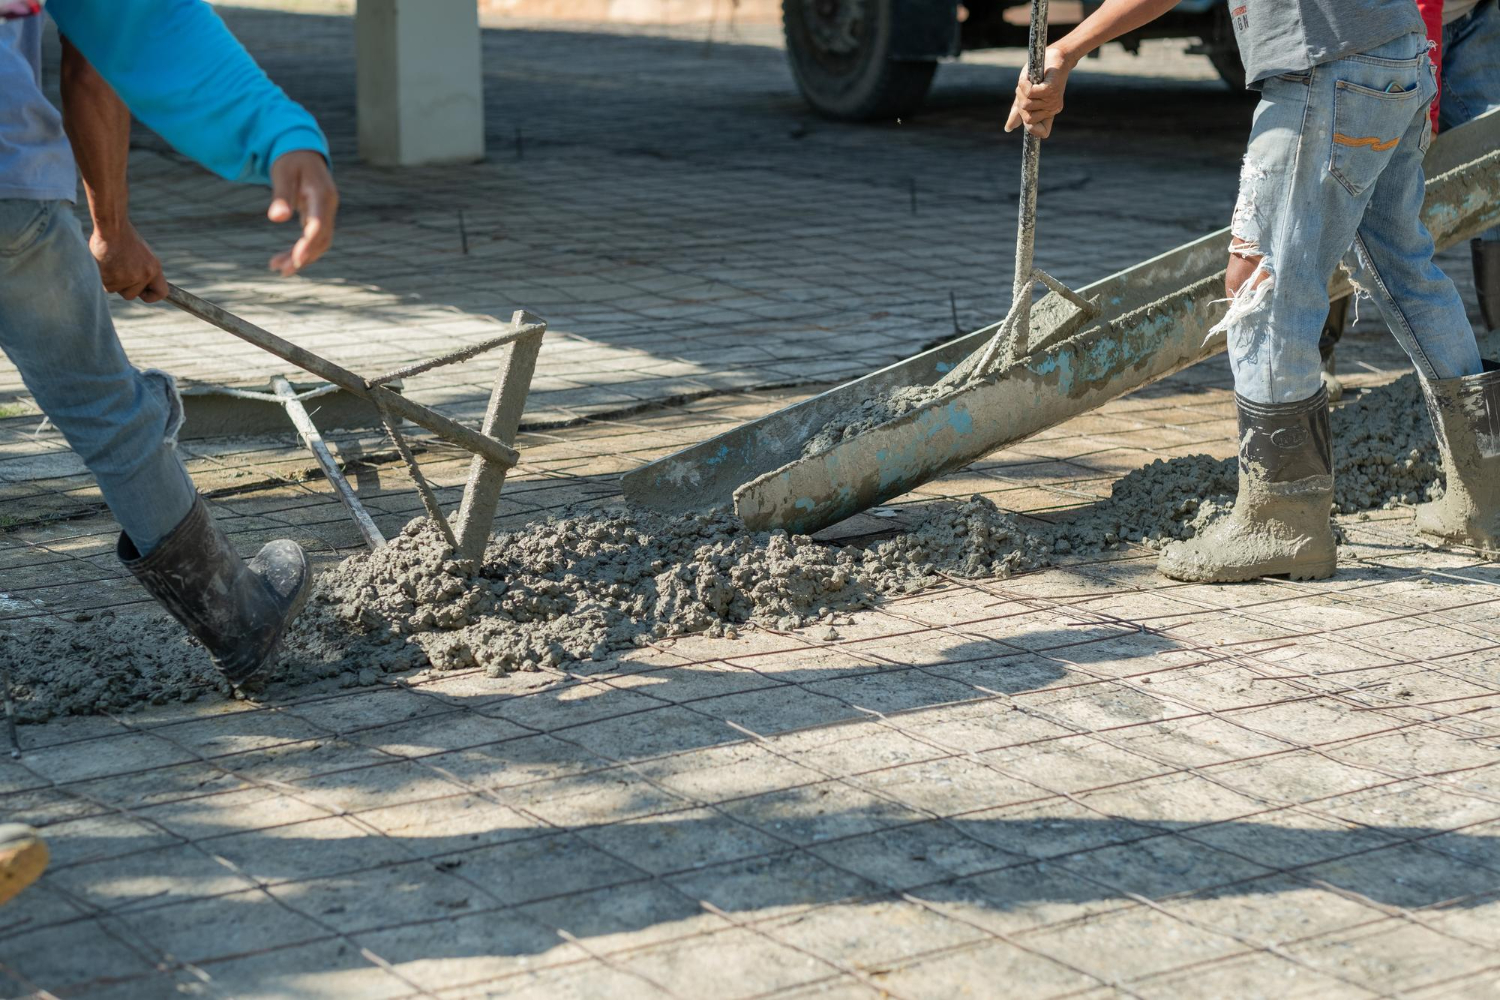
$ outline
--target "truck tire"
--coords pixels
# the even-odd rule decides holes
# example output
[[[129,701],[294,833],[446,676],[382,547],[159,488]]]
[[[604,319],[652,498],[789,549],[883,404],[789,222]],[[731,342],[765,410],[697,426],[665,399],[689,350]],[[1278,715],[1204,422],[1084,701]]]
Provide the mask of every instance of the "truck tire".
[[[783,0],[783,21],[789,61],[801,94],[821,116],[840,121],[866,121],[891,119],[918,109],[931,86],[937,61],[908,61],[891,59],[893,33],[892,0]]]
[[[1246,88],[1246,75],[1234,34],[1228,5],[1220,3],[1215,10],[1212,34],[1203,36],[1201,40],[1211,63],[1223,81],[1234,91],[1243,92]]]
[[[1221,78],[1229,87],[1237,92],[1243,92],[1246,88],[1246,74],[1240,56],[1236,50],[1224,50],[1220,49],[1209,52],[1209,59]]]

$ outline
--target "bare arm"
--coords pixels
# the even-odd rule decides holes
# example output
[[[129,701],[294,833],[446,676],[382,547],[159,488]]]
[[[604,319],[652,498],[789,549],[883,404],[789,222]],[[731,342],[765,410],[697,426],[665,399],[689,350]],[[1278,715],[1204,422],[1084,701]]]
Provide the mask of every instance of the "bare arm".
[[[1160,16],[1176,5],[1177,0],[1106,0],[1097,10],[1065,36],[1049,47],[1046,54],[1043,81],[1032,85],[1024,69],[1017,90],[1017,95],[1006,124],[1007,132],[1024,123],[1029,133],[1045,138],[1051,133],[1052,119],[1063,110],[1063,95],[1070,72],[1086,55],[1104,44],[1141,27]]]
[[[166,296],[167,284],[159,260],[130,222],[127,171],[131,115],[125,105],[76,48],[63,38],[60,83],[64,123],[84,185],[94,226],[89,245],[98,263],[104,288],[125,298],[154,302]]]

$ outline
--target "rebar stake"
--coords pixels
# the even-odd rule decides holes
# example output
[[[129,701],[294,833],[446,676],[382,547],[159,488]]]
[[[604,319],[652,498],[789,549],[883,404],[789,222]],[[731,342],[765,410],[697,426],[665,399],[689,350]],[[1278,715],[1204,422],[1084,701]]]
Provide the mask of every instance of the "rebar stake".
[[[456,551],[457,543],[452,530],[437,501],[436,497],[398,428],[382,404],[381,398],[377,396],[375,400],[384,427],[393,444],[406,465],[409,472],[415,483],[427,514],[443,534],[450,547]]]
[[[523,310],[517,310],[512,317],[512,326],[521,333],[505,348],[480,432],[513,448],[546,328],[543,322]],[[472,460],[468,480],[456,519],[458,542],[455,548],[459,556],[477,563],[482,560],[492,529],[507,471],[506,467],[476,454]]]

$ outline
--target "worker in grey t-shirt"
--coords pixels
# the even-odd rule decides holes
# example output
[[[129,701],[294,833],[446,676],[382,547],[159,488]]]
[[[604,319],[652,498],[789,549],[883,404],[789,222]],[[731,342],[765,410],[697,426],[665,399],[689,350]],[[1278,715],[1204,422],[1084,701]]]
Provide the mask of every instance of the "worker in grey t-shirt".
[[[1273,575],[1320,579],[1335,572],[1337,557],[1330,516],[1334,484],[1326,391],[1322,386],[1318,339],[1327,311],[1327,285],[1341,261],[1378,305],[1421,376],[1444,459],[1446,490],[1442,499],[1418,508],[1417,528],[1445,540],[1486,548],[1500,547],[1500,433],[1500,372],[1484,372],[1464,306],[1454,286],[1433,262],[1434,242],[1420,220],[1425,187],[1421,162],[1432,136],[1428,109],[1437,89],[1424,24],[1413,0],[1231,0],[1231,14],[1250,85],[1260,91],[1231,224],[1226,283],[1229,307],[1213,333],[1224,336],[1234,375],[1239,426],[1239,490],[1234,509],[1192,538],[1163,551],[1159,571],[1180,581],[1229,582]],[[1097,11],[1047,50],[1042,82],[1033,85],[1023,72],[1007,129],[1023,124],[1035,137],[1050,135],[1071,70],[1086,53],[1170,10],[1174,0],[1106,0]]]
[[[1425,34],[1425,26],[1414,1],[1402,0],[1229,0],[1232,22],[1246,72],[1246,81],[1253,88],[1266,79],[1281,74],[1301,72],[1370,49],[1407,34]]]
[[[1438,99],[1437,123],[1441,131],[1458,127],[1500,106],[1500,0],[1449,0],[1442,4],[1440,95]],[[1470,241],[1470,258],[1480,319],[1489,332],[1500,331],[1500,225],[1481,233]],[[1324,383],[1332,400],[1342,398],[1343,386],[1335,371],[1335,350],[1346,327],[1351,295],[1333,302],[1320,339]]]

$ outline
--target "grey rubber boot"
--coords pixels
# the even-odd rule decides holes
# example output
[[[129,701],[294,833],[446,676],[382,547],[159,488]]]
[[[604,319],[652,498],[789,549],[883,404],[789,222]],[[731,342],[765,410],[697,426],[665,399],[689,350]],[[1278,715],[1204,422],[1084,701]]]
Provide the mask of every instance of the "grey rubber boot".
[[[1168,547],[1159,559],[1158,571],[1174,579],[1193,582],[1237,582],[1264,576],[1286,575],[1294,579],[1320,579],[1332,575],[1336,566],[1336,545],[1330,521],[1333,483],[1327,392],[1321,388],[1313,397],[1289,404],[1258,404],[1236,395],[1240,438],[1238,495],[1232,513],[1212,524],[1195,537]]]
[[[1419,531],[1453,542],[1490,550],[1500,548],[1500,370],[1491,362],[1486,362],[1487,371],[1476,375],[1423,382],[1424,393],[1439,446],[1446,479],[1445,493],[1441,499],[1418,506],[1416,523]]]
[[[286,629],[306,601],[311,576],[305,554],[297,544],[286,539],[269,542],[248,564],[235,552],[199,497],[184,520],[148,555],[141,557],[128,537],[122,533],[117,546],[118,557],[149,592],[207,649],[214,663],[231,683],[242,684],[271,663]]]
[[[1471,254],[1479,307],[1485,325],[1491,332],[1500,329],[1500,241],[1489,242],[1474,238],[1471,242]]]
[[[33,828],[19,824],[0,824],[0,904],[8,902],[38,878],[48,863],[49,853],[45,843]]]

